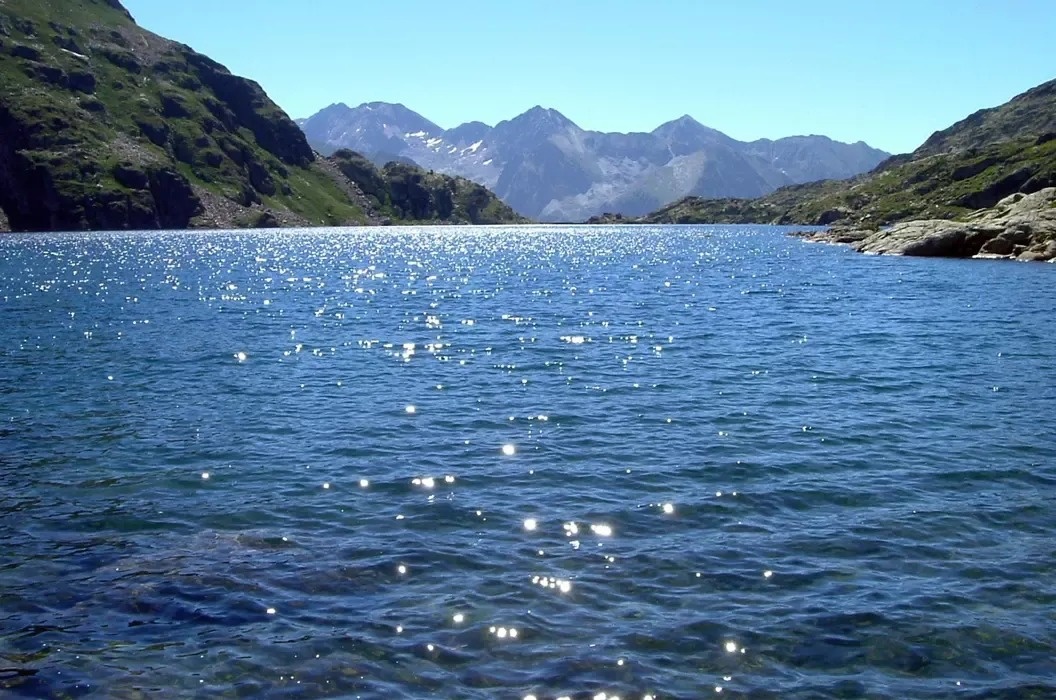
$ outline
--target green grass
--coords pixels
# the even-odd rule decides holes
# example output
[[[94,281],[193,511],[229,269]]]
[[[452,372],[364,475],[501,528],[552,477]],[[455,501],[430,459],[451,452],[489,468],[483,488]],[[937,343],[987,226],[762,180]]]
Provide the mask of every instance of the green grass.
[[[286,208],[303,216],[314,225],[336,226],[365,223],[368,218],[360,207],[349,202],[331,178],[314,167],[306,168],[291,167],[288,183],[292,191],[289,195],[281,193],[265,199],[265,203],[275,207]]]
[[[880,226],[911,218],[960,219],[978,209],[993,206],[999,199],[1025,187],[1030,192],[1056,183],[1056,140],[1038,144],[1036,139],[1022,139],[964,152],[935,156],[911,162],[839,188],[792,203],[784,217],[791,222],[814,222],[823,212],[840,208],[848,209],[857,223],[867,222]],[[1021,182],[1012,177],[1022,172]]]

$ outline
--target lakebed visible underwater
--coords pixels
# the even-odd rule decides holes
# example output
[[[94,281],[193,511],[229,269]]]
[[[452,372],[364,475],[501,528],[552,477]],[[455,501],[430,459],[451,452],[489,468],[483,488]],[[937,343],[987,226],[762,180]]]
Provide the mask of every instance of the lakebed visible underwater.
[[[768,227],[516,228],[323,230],[299,232],[6,235],[0,241],[0,670],[0,692],[13,697],[685,698],[1056,698],[1056,271],[1050,265],[865,257],[840,248],[805,244]]]

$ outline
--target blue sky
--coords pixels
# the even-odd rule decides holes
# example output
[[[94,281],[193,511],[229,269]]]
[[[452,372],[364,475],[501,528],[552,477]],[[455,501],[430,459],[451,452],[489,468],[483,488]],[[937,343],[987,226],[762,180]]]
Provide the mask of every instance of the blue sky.
[[[685,113],[740,140],[814,133],[846,141],[862,140],[891,152],[911,151],[932,133],[983,107],[997,105],[1030,87],[1056,77],[1056,1],[1052,0],[626,0],[401,0],[179,0],[123,0],[142,26],[204,52],[239,74],[256,79],[292,117],[308,116],[333,102],[399,101],[446,128],[474,118],[493,124],[539,104],[557,109],[586,129],[644,132]]]

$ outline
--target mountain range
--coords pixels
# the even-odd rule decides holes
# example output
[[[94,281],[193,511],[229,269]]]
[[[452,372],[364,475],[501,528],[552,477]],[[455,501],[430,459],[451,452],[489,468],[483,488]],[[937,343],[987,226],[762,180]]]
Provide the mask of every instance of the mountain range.
[[[790,184],[851,177],[870,170],[890,155],[861,142],[846,144],[821,136],[795,136],[776,140],[738,141],[685,115],[646,133],[608,133],[584,130],[558,111],[537,106],[493,127],[475,120],[447,130],[403,105],[372,101],[353,108],[341,103],[331,105],[312,116],[297,122],[314,148],[325,155],[346,148],[363,154],[380,165],[389,161],[412,162],[432,171],[464,177],[488,187],[520,214],[542,221],[581,221],[606,211],[639,216],[687,195],[710,197],[758,197]]]

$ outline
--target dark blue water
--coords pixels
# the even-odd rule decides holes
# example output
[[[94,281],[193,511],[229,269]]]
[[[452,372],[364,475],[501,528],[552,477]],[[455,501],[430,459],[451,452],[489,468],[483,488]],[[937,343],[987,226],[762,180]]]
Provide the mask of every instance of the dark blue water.
[[[684,698],[1054,698],[1056,688],[1056,266],[870,257],[786,238],[777,228],[668,228],[396,229],[316,232],[18,236],[0,237],[0,694],[16,697]]]

